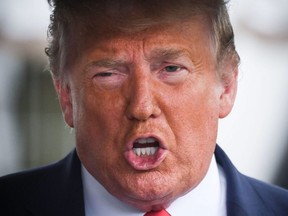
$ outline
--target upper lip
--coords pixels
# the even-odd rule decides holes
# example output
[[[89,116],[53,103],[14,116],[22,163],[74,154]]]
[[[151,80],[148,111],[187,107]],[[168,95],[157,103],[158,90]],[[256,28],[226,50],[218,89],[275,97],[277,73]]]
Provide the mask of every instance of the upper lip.
[[[159,144],[159,147],[163,149],[167,149],[166,145],[165,145],[163,140],[158,136],[154,134],[144,134],[142,135],[136,135],[131,138],[127,145],[127,149],[128,151],[133,149],[133,145],[135,142],[136,141],[140,139],[147,138],[145,139],[149,138],[153,138],[157,140]]]

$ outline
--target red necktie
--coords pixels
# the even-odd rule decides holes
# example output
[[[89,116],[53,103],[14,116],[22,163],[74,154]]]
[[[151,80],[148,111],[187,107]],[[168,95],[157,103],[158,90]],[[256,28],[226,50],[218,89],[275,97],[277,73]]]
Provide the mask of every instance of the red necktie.
[[[143,216],[172,216],[165,210],[163,209],[159,211],[152,211],[148,212]]]

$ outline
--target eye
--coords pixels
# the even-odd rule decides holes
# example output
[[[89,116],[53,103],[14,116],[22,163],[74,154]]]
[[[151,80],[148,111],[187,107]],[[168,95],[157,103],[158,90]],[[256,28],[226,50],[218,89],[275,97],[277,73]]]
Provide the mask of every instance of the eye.
[[[166,66],[165,69],[166,72],[175,72],[180,70],[180,67],[175,65],[168,65],[170,66]]]
[[[108,77],[113,75],[113,73],[111,72],[102,72],[95,75],[97,77]]]
[[[167,65],[167,64],[161,69],[159,74],[159,78],[166,83],[171,85],[175,85],[184,82],[189,72],[187,68],[181,65],[177,65],[171,64]]]
[[[113,70],[104,71],[98,72],[94,75],[93,81],[95,85],[103,89],[114,89],[119,87],[122,85],[126,78],[126,73],[123,73],[118,70],[113,69]]]

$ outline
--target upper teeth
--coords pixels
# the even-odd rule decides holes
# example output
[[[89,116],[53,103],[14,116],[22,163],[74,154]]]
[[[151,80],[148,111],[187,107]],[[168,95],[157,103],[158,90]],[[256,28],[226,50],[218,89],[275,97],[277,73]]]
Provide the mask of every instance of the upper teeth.
[[[156,152],[158,148],[159,147],[148,147],[146,148],[133,148],[133,152],[138,156],[145,155],[149,156],[150,155],[154,155]]]
[[[135,147],[133,149],[134,153],[138,156],[145,155],[149,156],[150,155],[154,155],[156,152],[158,148],[157,146],[153,147],[145,147],[144,144],[149,144],[157,142],[158,141],[154,138],[150,137],[148,138],[141,138],[136,140],[135,143],[141,144],[144,146],[142,147],[137,147],[139,148]]]
[[[135,141],[140,144],[152,143],[156,142],[156,139],[152,138],[141,138]]]

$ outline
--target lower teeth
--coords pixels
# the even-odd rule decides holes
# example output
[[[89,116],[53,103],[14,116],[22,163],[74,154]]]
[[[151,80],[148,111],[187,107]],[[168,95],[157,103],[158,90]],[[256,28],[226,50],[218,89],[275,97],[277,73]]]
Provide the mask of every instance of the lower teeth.
[[[159,147],[146,147],[144,148],[133,148],[133,152],[138,156],[147,156],[154,155],[156,152],[158,148]]]

